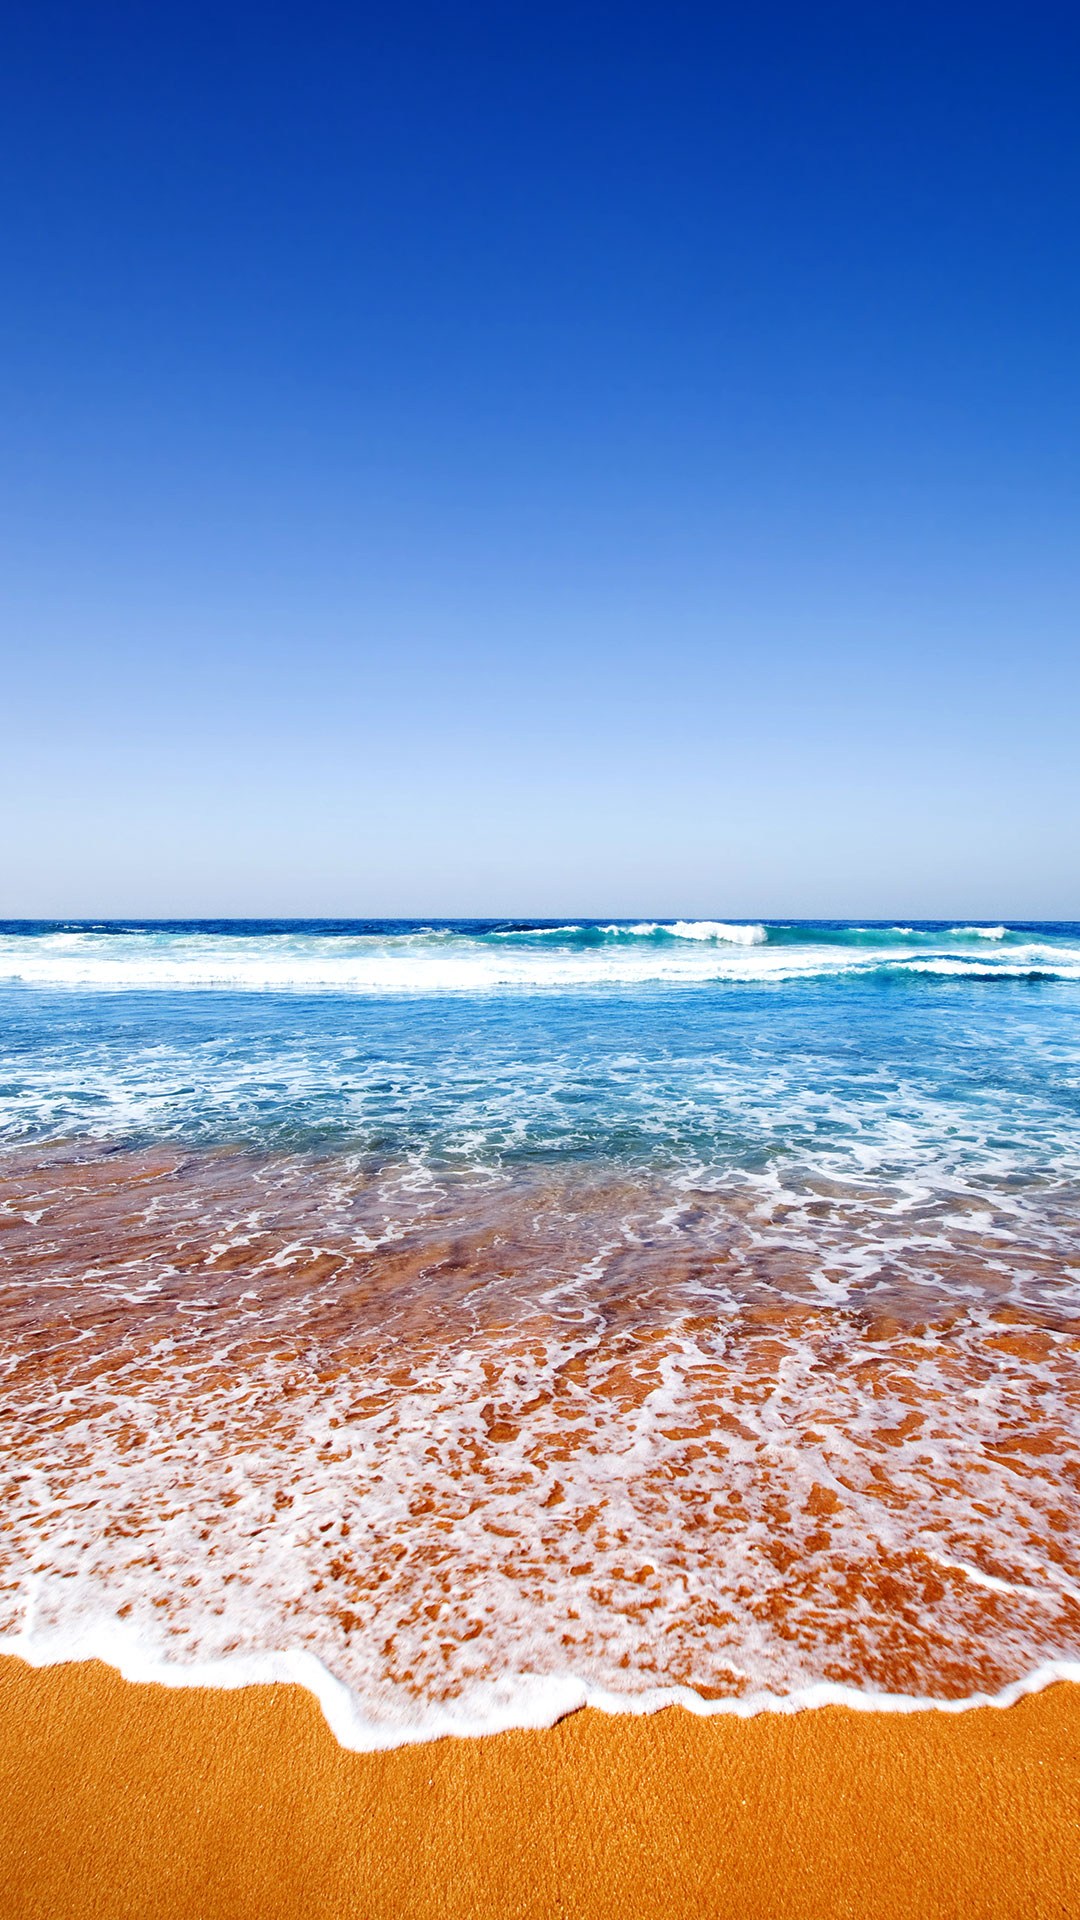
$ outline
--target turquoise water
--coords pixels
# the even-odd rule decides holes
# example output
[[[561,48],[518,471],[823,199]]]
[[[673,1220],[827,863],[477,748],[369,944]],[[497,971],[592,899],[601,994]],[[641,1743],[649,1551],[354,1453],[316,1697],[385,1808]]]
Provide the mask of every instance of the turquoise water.
[[[322,926],[250,932],[235,925],[218,930],[0,931],[0,1126],[9,1141],[83,1136],[357,1150],[499,1166],[509,1158],[566,1155],[733,1169],[799,1161],[855,1170],[935,1163],[989,1176],[1071,1176],[1080,1143],[1080,926],[968,933],[829,927],[748,928],[756,943],[579,929],[328,930]]]

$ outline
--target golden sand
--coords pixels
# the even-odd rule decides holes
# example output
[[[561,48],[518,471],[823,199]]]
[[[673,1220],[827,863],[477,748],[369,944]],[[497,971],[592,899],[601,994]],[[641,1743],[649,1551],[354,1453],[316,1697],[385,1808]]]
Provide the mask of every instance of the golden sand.
[[[0,1662],[0,1912],[30,1920],[351,1920],[352,1916],[401,1916],[411,1920],[618,1920],[712,1916],[969,1920],[1076,1915],[1080,1910],[1080,1690],[1060,1684],[1009,1709],[885,1716],[830,1708],[791,1716],[699,1719],[677,1709],[644,1718],[580,1712],[550,1731],[447,1741],[376,1755],[339,1749],[309,1695],[287,1686],[229,1692],[130,1685],[97,1663],[35,1671],[10,1658]]]

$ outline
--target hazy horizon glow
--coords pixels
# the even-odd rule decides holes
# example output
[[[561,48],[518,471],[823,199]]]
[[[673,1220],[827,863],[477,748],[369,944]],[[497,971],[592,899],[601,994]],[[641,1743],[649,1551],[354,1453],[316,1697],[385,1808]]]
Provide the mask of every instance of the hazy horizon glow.
[[[1080,30],[1065,8],[776,8],[751,18],[730,7],[404,7],[72,6],[10,6],[0,32],[6,288],[0,315],[3,684],[5,690],[3,917],[376,916],[1076,919],[1078,884],[1077,262]]]

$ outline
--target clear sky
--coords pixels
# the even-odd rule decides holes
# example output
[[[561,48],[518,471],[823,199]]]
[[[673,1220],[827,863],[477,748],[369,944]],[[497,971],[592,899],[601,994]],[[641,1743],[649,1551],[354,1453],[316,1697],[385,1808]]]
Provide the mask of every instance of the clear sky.
[[[1080,265],[1080,19],[1073,5],[572,3],[375,4],[7,0],[0,16],[0,606],[4,719],[0,914],[633,914],[1080,917]]]

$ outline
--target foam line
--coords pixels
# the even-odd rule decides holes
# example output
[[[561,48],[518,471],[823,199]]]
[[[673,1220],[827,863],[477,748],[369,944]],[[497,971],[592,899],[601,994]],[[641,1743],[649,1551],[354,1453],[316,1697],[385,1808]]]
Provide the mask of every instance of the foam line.
[[[726,1716],[749,1720],[765,1713],[792,1714],[836,1705],[858,1712],[911,1713],[930,1711],[953,1715],[981,1708],[1006,1709],[1024,1697],[1059,1683],[1080,1684],[1080,1661],[1058,1660],[1045,1663],[994,1693],[976,1692],[956,1700],[864,1690],[821,1681],[782,1695],[764,1691],[740,1698],[706,1699],[687,1686],[656,1688],[636,1694],[616,1694],[571,1676],[509,1676],[502,1686],[493,1682],[491,1704],[483,1714],[464,1715],[432,1702],[417,1725],[390,1727],[367,1719],[347,1688],[307,1650],[286,1650],[238,1656],[180,1666],[153,1658],[112,1628],[101,1627],[68,1636],[0,1635],[0,1655],[13,1656],[36,1668],[98,1659],[130,1682],[179,1689],[195,1687],[232,1690],[254,1685],[285,1684],[300,1686],[317,1700],[332,1734],[343,1749],[364,1752],[386,1751],[448,1737],[477,1738],[511,1730],[541,1730],[586,1707],[609,1714],[649,1715],[676,1705],[702,1718]]]

